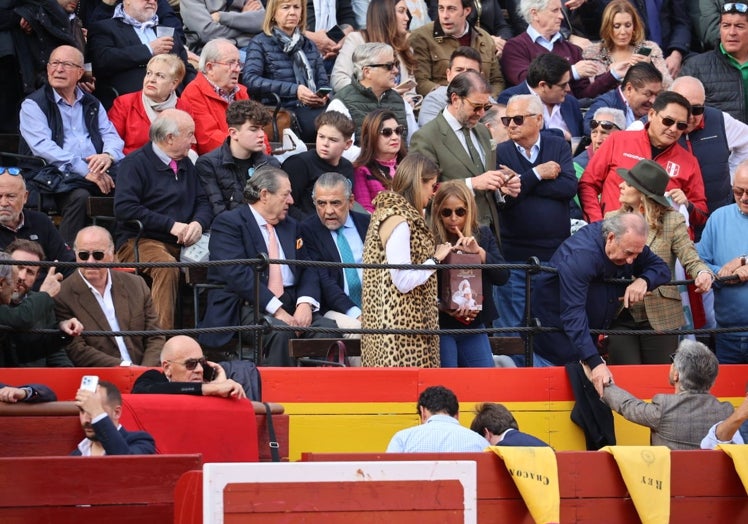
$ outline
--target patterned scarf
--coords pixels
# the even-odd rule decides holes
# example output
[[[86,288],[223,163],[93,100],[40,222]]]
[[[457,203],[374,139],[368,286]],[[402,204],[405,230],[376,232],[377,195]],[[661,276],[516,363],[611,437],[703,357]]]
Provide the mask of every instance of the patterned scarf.
[[[143,29],[143,30],[157,26],[159,21],[158,17],[155,13],[151,20],[143,22],[137,20],[129,15],[124,11],[123,4],[119,4],[115,9],[114,13],[112,18],[121,18],[126,23],[138,29]]]
[[[293,68],[296,82],[307,87],[313,92],[317,91],[316,85],[311,67],[302,49],[304,41],[299,28],[295,28],[292,38],[275,26],[273,32],[274,37],[278,40],[282,47],[284,52],[293,59]]]

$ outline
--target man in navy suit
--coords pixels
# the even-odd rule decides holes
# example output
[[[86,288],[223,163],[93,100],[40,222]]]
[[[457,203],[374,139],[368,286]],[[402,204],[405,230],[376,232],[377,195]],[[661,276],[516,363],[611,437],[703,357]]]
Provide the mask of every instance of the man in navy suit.
[[[223,289],[210,290],[206,312],[201,328],[253,323],[254,308],[258,307],[271,326],[320,327],[337,328],[336,323],[319,315],[320,295],[318,275],[315,270],[297,265],[270,264],[260,277],[259,304],[255,303],[255,282],[254,267],[244,264],[209,267],[209,281],[225,285]],[[298,222],[288,216],[288,209],[293,203],[288,175],[279,168],[263,166],[247,181],[243,197],[248,204],[219,214],[212,224],[209,248],[211,260],[258,259],[261,253],[267,253],[270,259],[297,260],[307,259]],[[285,366],[292,365],[288,352],[288,340],[298,337],[324,337],[330,334],[271,330],[269,335],[263,336],[264,364],[271,366]],[[207,333],[200,336],[200,343],[215,348],[224,346],[230,342],[232,333]]]
[[[529,434],[519,431],[518,423],[510,411],[503,404],[491,403],[485,403],[476,407],[474,420],[471,424],[471,429],[486,438],[490,445],[513,446],[545,447],[549,446],[547,443]]]
[[[317,214],[304,220],[301,225],[303,238],[309,257],[313,260],[332,262],[362,263],[363,244],[370,221],[370,215],[352,211],[354,200],[350,181],[342,174],[330,172],[321,175],[315,183],[312,195]],[[316,269],[319,275],[321,294],[321,310],[327,318],[335,320],[341,329],[360,329],[362,268],[345,268],[325,267]]]
[[[141,90],[146,70],[146,65],[153,55],[168,53],[173,53],[179,56],[185,64],[187,72],[181,86],[185,86],[197,75],[194,67],[188,63],[185,49],[181,40],[181,31],[177,32],[173,27],[165,26],[156,13],[158,4],[155,0],[130,0],[115,7],[113,17],[90,25],[88,36],[88,50],[97,82],[96,95],[107,110],[111,107],[113,101],[116,96]],[[172,36],[158,36],[160,27],[166,27],[172,31]]]
[[[498,96],[497,103],[505,106],[512,96],[520,94],[536,94],[542,102],[542,113],[545,129],[558,129],[568,142],[573,137],[579,137],[583,136],[582,115],[578,101],[574,96],[570,94],[571,66],[569,62],[558,55],[551,53],[545,53],[537,57],[531,62],[525,82],[505,90]]]
[[[95,392],[79,389],[75,398],[80,414],[81,425],[86,437],[70,455],[83,456],[156,454],[154,439],[148,433],[140,431],[128,432],[119,423],[122,410],[122,398],[119,390],[114,384],[104,381],[100,381]]]

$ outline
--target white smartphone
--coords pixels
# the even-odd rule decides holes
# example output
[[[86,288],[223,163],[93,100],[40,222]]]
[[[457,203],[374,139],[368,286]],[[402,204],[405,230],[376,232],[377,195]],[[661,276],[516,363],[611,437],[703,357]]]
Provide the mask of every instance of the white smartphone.
[[[82,377],[80,388],[81,389],[93,392],[95,393],[99,382],[99,376],[94,376],[87,375]]]
[[[416,83],[413,79],[409,79],[409,80],[403,82],[398,85],[395,89],[398,90],[404,89],[409,90],[415,88],[417,84]]]

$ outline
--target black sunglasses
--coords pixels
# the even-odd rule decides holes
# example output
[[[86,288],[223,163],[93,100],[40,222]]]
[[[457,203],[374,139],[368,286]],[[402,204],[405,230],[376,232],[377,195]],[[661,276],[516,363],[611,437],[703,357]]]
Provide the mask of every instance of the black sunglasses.
[[[536,114],[524,114],[526,115],[504,116],[500,118],[502,124],[507,128],[511,120],[518,126],[523,125],[525,118],[531,116],[536,116]]]
[[[677,129],[681,131],[685,131],[688,127],[688,123],[681,121],[677,121],[672,118],[668,117],[660,117],[663,125],[669,128],[675,125]]]
[[[17,176],[21,174],[21,169],[17,167],[4,167],[0,166],[0,174],[4,174],[6,172],[11,175],[13,176]]]
[[[675,361],[676,353],[677,352],[674,352],[669,354],[669,357],[673,363]]]
[[[482,104],[484,103],[477,103],[472,101],[466,97],[462,97],[472,108],[473,113],[479,113],[482,109],[482,111],[487,112],[492,109],[493,105],[490,103]]]
[[[393,133],[399,136],[401,136],[402,135],[404,130],[403,126],[398,126],[393,129],[394,128],[383,128],[380,130],[380,134],[385,137],[391,137]]]
[[[440,214],[442,217],[447,218],[451,217],[454,213],[458,217],[464,217],[467,213],[466,208],[461,207],[456,209],[442,208]]]
[[[598,121],[593,119],[590,123],[590,129],[593,130],[600,126],[603,130],[610,131],[614,128],[620,131],[620,127],[613,122],[605,120]]]
[[[692,105],[691,108],[691,112],[693,116],[697,116],[702,115],[705,111],[705,106],[703,105]]]
[[[91,255],[95,261],[100,261],[105,257],[105,252],[101,251],[91,251],[93,252],[85,251],[78,251],[77,254],[78,258],[83,261],[88,261]]]
[[[387,70],[390,70],[394,68],[399,68],[399,67],[398,63],[393,61],[393,62],[382,63],[378,64],[370,64],[364,67],[380,68],[383,68]]]
[[[207,366],[207,360],[204,356],[200,358],[191,358],[187,359],[183,362],[173,361],[168,361],[175,363],[183,365],[187,370],[192,371],[196,368],[199,363],[204,370]]]
[[[722,13],[735,13],[735,12],[744,14],[748,12],[748,5],[741,3],[725,3],[722,9]]]

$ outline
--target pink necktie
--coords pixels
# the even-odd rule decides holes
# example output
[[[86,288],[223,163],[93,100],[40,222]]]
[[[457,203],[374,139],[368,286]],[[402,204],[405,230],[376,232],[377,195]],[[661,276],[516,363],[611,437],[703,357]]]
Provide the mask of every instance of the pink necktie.
[[[178,166],[176,160],[172,159],[170,160],[169,166],[173,171],[176,176],[178,170]]]
[[[276,297],[280,297],[283,295],[284,289],[280,265],[276,264],[270,264],[269,269],[268,288]],[[269,258],[277,260],[280,257],[278,244],[273,225],[265,223],[268,233],[268,252]]]

